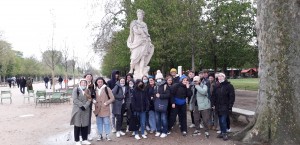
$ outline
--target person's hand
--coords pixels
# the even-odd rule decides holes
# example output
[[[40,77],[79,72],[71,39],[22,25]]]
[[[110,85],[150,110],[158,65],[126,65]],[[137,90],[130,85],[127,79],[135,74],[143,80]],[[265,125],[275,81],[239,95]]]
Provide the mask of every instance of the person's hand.
[[[215,106],[212,106],[214,107],[210,107],[213,109],[215,109]]]
[[[172,104],[172,108],[175,108],[175,104]]]
[[[95,100],[93,100],[94,105],[96,103],[98,102]]]
[[[158,94],[157,92],[156,97],[159,98],[160,96],[159,92]]]
[[[107,106],[108,105],[105,101],[104,105]]]
[[[190,85],[188,81],[186,84],[187,89],[188,88],[189,88]]]
[[[153,100],[153,97],[151,97],[151,100]]]
[[[86,110],[84,106],[82,106],[79,108],[83,111],[85,111]]]

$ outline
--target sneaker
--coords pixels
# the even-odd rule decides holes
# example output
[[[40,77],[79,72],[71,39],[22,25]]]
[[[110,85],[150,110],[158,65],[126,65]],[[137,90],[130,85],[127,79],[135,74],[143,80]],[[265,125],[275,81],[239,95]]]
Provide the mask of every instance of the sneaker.
[[[167,136],[167,134],[163,133],[159,136],[162,138],[168,137]]]
[[[111,141],[111,139],[107,133],[106,135],[106,139],[107,141]]]
[[[126,131],[127,132],[129,132],[129,126],[127,124]]]
[[[74,143],[76,144],[74,145],[81,145],[81,142],[79,141]]]
[[[223,140],[226,141],[228,140],[228,135],[226,134],[223,135]]]
[[[200,124],[200,127],[201,129],[204,128],[202,124]]]
[[[219,138],[223,138],[223,134],[220,134],[216,137]]]
[[[161,135],[160,132],[156,132],[155,136],[158,137]]]
[[[136,135],[135,134],[134,130],[132,133],[132,136]]]
[[[142,135],[142,138],[146,139],[148,137],[146,135]]]
[[[172,133],[169,131],[168,130],[167,135],[170,135]]]
[[[209,138],[209,133],[207,132],[205,132],[205,137],[208,138]]]
[[[188,127],[190,128],[194,128],[195,126],[195,124],[192,124]]]
[[[92,143],[86,140],[84,140],[84,142],[83,140],[81,144],[88,145],[90,145]]]
[[[139,140],[142,139],[138,136],[140,135],[135,135],[134,139],[135,137],[135,139]]]
[[[89,133],[88,135],[88,141],[92,141],[93,139],[91,135]]]
[[[231,132],[231,128],[230,128],[226,130],[228,131],[226,132]]]
[[[217,130],[217,134],[220,134],[221,133],[220,129],[218,132]]]
[[[201,135],[201,134],[199,130],[195,130],[193,134],[193,136]]]
[[[118,132],[120,131],[116,132],[116,137],[119,138],[120,136],[120,132]]]
[[[126,134],[124,132],[120,131],[119,130],[120,135],[124,136]]]
[[[183,136],[186,136],[187,134],[186,130],[185,132],[184,130],[182,133]]]
[[[147,135],[148,134],[147,131],[144,131],[144,135]]]
[[[146,130],[149,131],[150,131],[150,127],[148,126],[146,126]]]
[[[116,131],[116,129],[114,128],[112,128],[112,133],[115,133]]]
[[[151,134],[153,134],[155,132],[151,130],[150,133]]]
[[[103,135],[98,135],[97,141],[101,141],[103,139],[102,136]]]

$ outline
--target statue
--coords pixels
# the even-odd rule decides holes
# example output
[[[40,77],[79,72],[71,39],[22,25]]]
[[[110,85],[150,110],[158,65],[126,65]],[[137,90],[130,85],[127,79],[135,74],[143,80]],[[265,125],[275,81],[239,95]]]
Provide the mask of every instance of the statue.
[[[145,22],[143,22],[144,12],[143,10],[138,9],[137,12],[137,16],[138,20],[133,20],[130,25],[130,34],[127,41],[127,45],[130,49],[131,54],[130,58],[131,60],[130,65],[130,69],[129,73],[133,73],[134,80],[135,79],[141,79],[143,75],[148,75],[148,71],[150,70],[150,66],[147,66],[154,52],[154,47],[151,41],[147,26]]]

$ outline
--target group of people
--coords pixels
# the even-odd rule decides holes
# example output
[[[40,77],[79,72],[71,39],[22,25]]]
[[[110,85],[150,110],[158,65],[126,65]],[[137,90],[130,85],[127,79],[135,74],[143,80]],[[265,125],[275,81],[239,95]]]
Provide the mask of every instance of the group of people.
[[[48,85],[49,81],[50,83],[50,90],[52,88],[53,82],[51,76],[50,78],[47,76],[44,77],[45,88],[48,89],[49,86]],[[61,88],[62,88],[62,85],[63,79],[60,75],[58,79],[57,81],[58,81]]]
[[[186,75],[178,76],[176,69],[172,68],[169,75],[163,78],[163,74],[158,70],[155,76],[144,76],[140,79],[134,80],[132,74],[128,74],[124,77],[120,77],[119,71],[113,71],[110,79],[107,83],[104,78],[98,77],[94,82],[92,74],[86,74],[83,79],[79,81],[79,86],[74,88],[73,93],[73,107],[71,121],[71,125],[74,125],[74,136],[76,144],[90,144],[88,140],[92,139],[90,135],[91,131],[91,117],[95,115],[98,134],[97,140],[111,140],[110,135],[112,131],[117,137],[125,136],[126,132],[132,131],[135,139],[147,138],[147,129],[157,137],[164,138],[168,136],[171,132],[178,116],[180,130],[183,136],[187,136],[187,108],[190,111],[193,124],[189,127],[196,127],[192,135],[200,135],[200,125],[204,126],[204,134],[207,139],[209,136],[209,129],[217,130],[219,125],[220,134],[217,136],[224,140],[228,140],[227,132],[230,127],[229,115],[235,100],[235,95],[233,86],[227,81],[224,73],[210,74],[207,71],[201,72],[196,77],[194,71],[189,71]],[[124,119],[128,127],[122,128]],[[83,141],[80,143],[80,135]],[[126,120],[124,118],[126,113]]]
[[[23,94],[25,94],[25,87],[27,87],[27,93],[29,90],[33,90],[33,79],[31,77],[27,77],[27,80],[26,78],[22,76],[23,77],[19,77],[15,78],[16,77],[10,78],[8,81],[10,89],[12,84],[14,87],[14,83],[16,83],[18,88],[20,88],[20,92]]]

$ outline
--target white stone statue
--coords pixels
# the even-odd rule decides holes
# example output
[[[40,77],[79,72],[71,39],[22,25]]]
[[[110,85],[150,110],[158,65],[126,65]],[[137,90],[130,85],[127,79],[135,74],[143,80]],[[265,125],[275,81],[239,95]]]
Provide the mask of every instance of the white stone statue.
[[[134,80],[135,79],[142,79],[142,76],[147,75],[150,68],[151,67],[147,66],[154,52],[154,47],[151,41],[147,26],[145,22],[143,22],[144,15],[144,11],[139,9],[137,11],[137,16],[138,20],[133,20],[130,25],[130,34],[127,41],[127,45],[130,49],[131,54],[130,58],[131,60],[130,65],[130,69],[129,73],[133,73]]]

